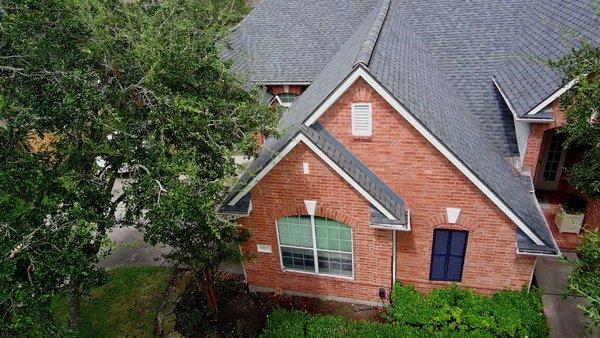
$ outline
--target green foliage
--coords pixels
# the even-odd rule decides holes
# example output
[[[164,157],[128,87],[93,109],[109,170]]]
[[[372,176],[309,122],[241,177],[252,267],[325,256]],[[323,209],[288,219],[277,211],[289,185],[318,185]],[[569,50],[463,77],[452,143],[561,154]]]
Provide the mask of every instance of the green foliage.
[[[583,237],[583,240],[577,251],[578,260],[571,261],[573,269],[569,276],[568,284],[565,290],[565,297],[571,294],[583,296],[587,298],[587,304],[579,306],[584,314],[589,318],[592,325],[587,328],[592,329],[592,326],[600,327],[600,234],[598,229],[591,231],[587,231]]]
[[[253,153],[258,147],[252,136],[256,132],[268,135],[273,132],[276,116],[268,107],[258,103],[256,92],[230,72],[230,66],[219,58],[220,47],[225,43],[229,27],[241,18],[245,10],[243,1],[193,0],[137,1],[101,0],[4,0],[0,4],[0,158],[0,277],[0,334],[18,336],[23,332],[34,335],[36,326],[43,333],[58,329],[48,318],[48,303],[52,295],[63,290],[70,283],[88,291],[102,281],[103,271],[97,267],[97,253],[107,238],[107,231],[116,225],[114,213],[119,202],[127,203],[127,222],[146,228],[149,242],[170,244],[174,249],[170,257],[198,271],[212,270],[224,258],[240,258],[231,244],[244,240],[248,234],[237,232],[233,222],[216,214],[214,205],[224,196],[226,179],[234,173],[233,153]],[[112,196],[112,188],[121,168],[129,168],[132,180],[122,196]],[[30,143],[32,131],[45,142],[41,148]],[[215,277],[204,272],[197,280],[202,281]],[[105,165],[96,165],[99,157]]]
[[[174,269],[170,268],[150,267],[129,267],[115,269],[108,272],[105,284],[91,291],[82,301],[82,321],[78,329],[73,335],[77,337],[110,337],[121,336],[152,337],[156,316],[164,296],[174,275]],[[53,314],[58,323],[66,323],[68,315],[66,311],[67,296],[62,294],[54,298],[52,306]]]
[[[562,59],[552,62],[551,65],[565,72],[565,83],[578,78],[577,83],[561,97],[561,106],[565,109],[566,121],[561,130],[567,134],[566,146],[576,146],[583,149],[582,159],[571,168],[569,174],[569,183],[592,198],[600,198],[600,117],[598,109],[600,105],[600,48],[584,41],[579,48],[573,50]]]
[[[430,333],[445,331],[457,333],[469,333],[503,337],[525,336],[530,337],[547,337],[548,331],[543,313],[540,297],[537,291],[500,291],[490,297],[476,294],[472,291],[461,289],[456,285],[446,288],[436,289],[427,294],[421,294],[412,285],[404,286],[396,283],[391,295],[392,304],[388,309],[385,317],[388,321],[398,325],[414,327]]]
[[[347,320],[341,317],[328,315],[311,315],[304,312],[295,310],[291,311],[281,310],[275,310],[268,317],[265,329],[261,335],[264,338],[287,337],[337,337],[341,338],[352,337],[436,337],[492,337],[491,335],[479,332],[473,333],[464,332],[460,334],[445,330],[434,332],[427,332],[421,329],[403,325],[397,325],[378,323]]]

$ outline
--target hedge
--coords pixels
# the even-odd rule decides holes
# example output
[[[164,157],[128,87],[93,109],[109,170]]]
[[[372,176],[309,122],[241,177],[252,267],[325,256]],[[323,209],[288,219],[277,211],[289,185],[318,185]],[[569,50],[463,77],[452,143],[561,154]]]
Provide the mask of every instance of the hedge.
[[[522,292],[505,290],[498,292],[490,296],[476,294],[472,291],[461,289],[456,285],[446,288],[436,289],[427,294],[419,293],[412,285],[406,286],[397,284],[392,291],[391,298],[392,305],[388,307],[385,317],[389,322],[402,326],[409,326],[427,332],[437,332],[441,330],[448,330],[455,333],[476,332],[485,333],[497,337],[548,337],[548,331],[539,293],[535,288],[528,292],[525,288]]]
[[[379,323],[350,321],[338,316],[324,315],[313,315],[300,311],[275,310],[267,319],[266,327],[261,336],[266,338],[280,337],[418,337],[548,337],[548,331],[539,293],[536,289],[529,291],[501,291],[489,296],[476,294],[470,290],[464,290],[455,285],[447,288],[437,289],[427,294],[419,293],[414,287],[396,284],[391,295],[392,304],[388,307],[384,316],[388,323]]]
[[[491,335],[478,332],[468,333],[455,333],[444,331],[433,333],[426,332],[420,329],[407,326],[388,324],[347,320],[341,317],[329,315],[311,315],[302,311],[275,310],[268,317],[265,329],[261,335],[262,338],[267,338],[284,337],[295,338],[308,337],[312,338],[321,337],[343,338],[354,337],[413,337],[417,338],[424,337],[448,337],[452,338],[465,337],[467,338],[472,337],[493,337]]]

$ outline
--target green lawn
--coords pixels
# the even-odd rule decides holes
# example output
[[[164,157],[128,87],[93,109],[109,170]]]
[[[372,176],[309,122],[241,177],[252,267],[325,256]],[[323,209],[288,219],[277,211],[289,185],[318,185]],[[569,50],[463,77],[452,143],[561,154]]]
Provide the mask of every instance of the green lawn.
[[[170,268],[150,267],[131,267],[112,270],[108,272],[107,283],[92,291],[90,295],[84,298],[82,304],[82,317],[77,336],[82,337],[147,337],[152,336],[154,322],[162,297],[174,275],[174,270]],[[56,319],[66,323],[67,319],[67,302],[66,297],[60,297],[53,306]]]

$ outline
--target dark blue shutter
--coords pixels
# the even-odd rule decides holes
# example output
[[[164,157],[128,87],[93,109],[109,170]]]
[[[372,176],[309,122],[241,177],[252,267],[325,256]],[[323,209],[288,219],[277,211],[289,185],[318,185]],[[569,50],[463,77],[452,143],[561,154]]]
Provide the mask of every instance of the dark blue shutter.
[[[457,281],[461,281],[468,232],[464,231],[455,230],[435,229],[432,249],[432,253],[430,273],[430,279],[434,280]]]

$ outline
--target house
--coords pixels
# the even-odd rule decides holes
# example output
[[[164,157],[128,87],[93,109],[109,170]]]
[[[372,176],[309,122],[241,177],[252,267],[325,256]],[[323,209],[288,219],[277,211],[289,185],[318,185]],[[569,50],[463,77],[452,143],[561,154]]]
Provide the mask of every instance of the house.
[[[388,296],[394,281],[413,284],[423,291],[453,283],[487,294],[504,288],[517,289],[530,284],[537,257],[561,255],[552,230],[551,201],[559,185],[566,156],[555,130],[565,120],[557,100],[574,82],[562,83],[563,75],[538,60],[560,57],[583,38],[600,43],[600,29],[591,3],[579,0],[446,1],[264,0],[235,28],[229,49],[224,55],[235,62],[235,71],[246,74],[251,82],[265,87],[273,103],[286,109],[280,120],[281,137],[267,139],[219,210],[235,217],[252,235],[241,251],[254,258],[244,263],[245,277],[252,291],[270,291],[356,302],[379,303]],[[588,224],[600,224],[600,203],[591,200]]]

